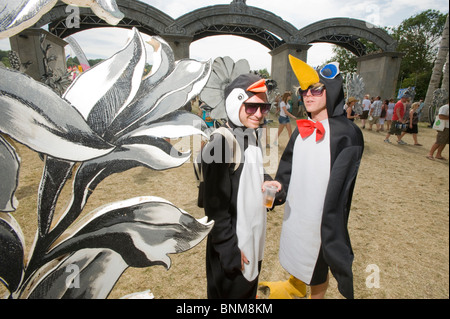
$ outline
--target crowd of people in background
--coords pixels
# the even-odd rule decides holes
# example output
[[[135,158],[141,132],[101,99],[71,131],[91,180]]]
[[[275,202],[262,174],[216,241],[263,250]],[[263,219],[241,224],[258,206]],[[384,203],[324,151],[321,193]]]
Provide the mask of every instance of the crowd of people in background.
[[[421,104],[423,107],[423,101],[417,102],[411,104],[410,97],[405,94],[396,104],[394,98],[382,100],[381,96],[371,97],[367,93],[361,102],[362,110],[362,114],[358,114],[355,109],[355,105],[360,101],[353,97],[349,98],[345,107],[348,119],[354,121],[354,119],[361,119],[361,128],[372,131],[375,124],[376,132],[386,131],[387,134],[383,142],[391,143],[390,139],[391,135],[396,135],[398,145],[403,145],[408,144],[401,139],[407,134],[412,134],[415,146],[422,146],[418,141],[417,136],[418,132],[419,112]]]
[[[411,103],[411,97],[405,93],[396,103],[393,98],[382,100],[380,96],[370,98],[370,95],[366,94],[361,102],[362,113],[358,114],[355,109],[356,104],[360,101],[353,97],[349,97],[345,106],[346,113],[349,120],[354,121],[356,118],[361,120],[361,128],[371,131],[374,124],[376,127],[376,132],[386,131],[387,133],[383,142],[391,144],[390,138],[392,135],[396,136],[398,145],[408,145],[402,138],[409,133],[412,137],[414,146],[422,146],[418,140],[420,114],[424,105],[423,99],[418,102]],[[437,159],[442,160],[447,160],[441,155],[442,151],[449,142],[449,106],[446,104],[439,109],[439,114],[438,118],[443,122],[442,130],[437,130],[437,138],[426,157],[431,160]],[[433,155],[436,151],[436,156]]]
[[[422,146],[418,140],[420,114],[424,105],[423,100],[412,103],[411,97],[406,94],[401,97],[397,102],[393,98],[387,99],[383,99],[379,96],[371,97],[367,93],[361,101],[354,97],[349,97],[344,107],[347,118],[351,121],[360,120],[361,125],[361,129],[369,131],[386,132],[384,143],[392,144],[390,138],[395,135],[398,145],[408,145],[403,139],[407,134],[412,136],[414,146]],[[273,102],[274,107],[278,122],[278,134],[273,145],[278,145],[278,139],[285,127],[290,138],[292,133],[291,119],[295,120],[304,116],[300,101],[300,106],[296,116],[293,112],[293,108],[292,93],[288,91],[283,94],[276,97]],[[449,142],[449,111],[448,103],[440,108],[439,113],[439,117],[445,124],[443,131],[437,131],[438,136],[426,157],[431,160],[437,159],[442,160],[447,160],[442,155],[442,151]],[[208,126],[213,126],[213,121],[209,115],[211,109],[200,100],[199,116],[204,119]],[[267,125],[267,119],[261,125]],[[266,147],[270,147],[268,143]]]

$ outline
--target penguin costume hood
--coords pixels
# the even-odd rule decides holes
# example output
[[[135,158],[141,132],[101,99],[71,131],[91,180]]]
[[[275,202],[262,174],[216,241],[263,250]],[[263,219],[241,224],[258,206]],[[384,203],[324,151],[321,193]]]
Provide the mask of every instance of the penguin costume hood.
[[[275,179],[283,185],[278,204],[286,203],[285,212],[289,216],[301,216],[304,212],[306,205],[297,203],[298,191],[313,194],[322,194],[323,206],[317,210],[317,228],[314,246],[319,256],[312,254],[308,268],[303,274],[300,270],[291,274],[309,284],[312,278],[311,271],[315,273],[318,261],[323,259],[337,281],[340,293],[347,298],[354,298],[352,268],[353,254],[347,226],[352,197],[356,179],[364,147],[364,142],[361,130],[351,121],[346,118],[343,107],[345,103],[342,81],[338,63],[331,63],[317,71],[302,61],[290,55],[290,62],[293,70],[300,83],[299,90],[306,91],[313,85],[319,82],[325,86],[328,119],[322,121],[326,127],[324,138],[311,143],[308,138],[301,138],[298,126],[292,134],[281,159]],[[280,245],[280,262],[290,265],[291,269],[300,269],[298,265],[303,265],[303,260],[295,257],[297,253],[302,254],[302,249],[307,249],[311,244],[304,243],[304,248],[298,247],[303,237],[298,237],[299,230],[286,224],[287,229],[284,243]],[[316,186],[317,182],[307,184],[304,180],[302,171],[327,172],[320,187]],[[311,153],[306,155],[304,147],[306,144],[311,145]],[[303,161],[303,157],[312,157],[309,161]],[[322,165],[329,165],[328,170]],[[309,201],[309,196],[303,200]],[[296,222],[302,221],[302,216]],[[315,149],[322,149],[318,153]],[[328,160],[322,162],[323,157]]]
[[[235,126],[240,127],[245,126],[241,122],[239,116],[240,108],[244,102],[248,103],[269,104],[267,101],[267,87],[264,79],[257,75],[248,73],[241,75],[238,77],[227,86],[225,90],[225,107],[228,118]]]
[[[326,65],[318,72],[304,62],[290,55],[289,58],[292,68],[300,84],[299,91],[301,90],[305,91],[312,85],[318,83],[324,84],[326,89],[326,99],[328,118],[344,115],[344,110],[345,100],[343,88],[343,83],[339,68],[339,64],[335,62]]]

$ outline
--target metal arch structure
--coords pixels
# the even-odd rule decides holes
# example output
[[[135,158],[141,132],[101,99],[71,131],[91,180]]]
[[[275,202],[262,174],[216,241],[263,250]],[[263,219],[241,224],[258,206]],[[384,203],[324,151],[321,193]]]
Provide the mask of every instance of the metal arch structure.
[[[102,19],[95,15],[91,14],[80,15],[80,27],[76,29],[69,27],[64,19],[50,23],[49,28],[50,32],[60,38],[65,38],[75,33],[86,30],[94,28],[107,27],[112,27]],[[134,27],[138,29],[141,32],[150,35],[157,35],[154,29],[147,25],[145,25],[138,21],[130,18],[125,17],[115,26],[130,29]]]
[[[275,49],[284,44],[291,42],[294,36],[298,30],[291,24],[272,13],[262,9],[245,5],[245,2],[234,1],[229,5],[218,5],[198,9],[188,13],[178,18],[174,23],[179,29],[184,31],[187,36],[193,36],[193,41],[212,35],[224,34],[241,36],[258,42],[270,50]]]
[[[232,1],[230,5],[215,5],[197,9],[175,19],[148,4],[133,0],[117,0],[118,7],[126,16],[118,25],[119,27],[130,28],[135,27],[145,34],[173,37],[175,36],[191,38],[191,42],[210,36],[224,34],[241,36],[258,42],[272,51],[284,44],[293,44],[304,45],[321,42],[331,43],[344,47],[358,56],[362,56],[366,54],[365,46],[357,39],[364,38],[374,43],[383,51],[395,51],[397,42],[383,30],[377,28],[365,21],[347,18],[326,19],[307,26],[299,30],[291,24],[280,17],[268,11],[255,7],[247,6],[244,1]],[[66,21],[68,14],[65,10],[67,6],[65,3],[59,2],[52,10],[41,18],[35,26],[40,27],[49,24],[49,31],[61,38],[87,29],[110,26],[86,8],[80,8],[80,28],[71,28],[67,26]]]
[[[189,44],[203,38],[216,35],[234,35],[247,38],[257,42],[269,49],[272,56],[272,76],[278,83],[281,90],[290,90],[295,84],[296,79],[289,66],[288,55],[293,55],[306,61],[309,47],[315,43],[331,43],[345,48],[353,53],[360,59],[358,70],[361,74],[367,73],[367,77],[372,79],[374,88],[379,83],[388,83],[385,96],[389,98],[396,85],[396,81],[392,83],[391,78],[397,79],[399,66],[398,59],[403,54],[397,52],[397,42],[384,30],[362,20],[347,18],[335,18],[322,20],[299,29],[271,12],[256,7],[248,6],[245,0],[234,0],[228,5],[213,5],[197,9],[187,13],[175,19],[154,7],[136,0],[116,0],[118,7],[125,16],[117,27],[130,28],[135,27],[143,33],[150,35],[158,35],[167,41],[173,49],[176,59],[189,58]],[[79,28],[71,28],[65,23],[69,14],[66,11],[67,5],[59,0],[52,10],[42,17],[35,26],[39,28],[48,25],[50,32],[62,38],[87,29],[109,26],[102,20],[96,17],[90,9],[80,7],[80,23]],[[373,57],[367,54],[365,46],[361,43],[360,39],[365,39],[375,44],[384,57]],[[367,69],[373,59],[377,60],[376,64],[383,64],[383,70],[377,70],[375,66]],[[373,76],[374,71],[381,74],[378,78]],[[369,94],[380,95],[379,91]]]
[[[217,35],[232,35],[241,36],[253,40],[262,44],[271,50],[275,49],[285,42],[274,35],[261,28],[246,26],[222,25],[214,25],[212,26],[208,26],[201,30],[197,31],[194,35],[194,41],[199,40],[206,37]]]
[[[342,35],[327,35],[315,40],[314,40],[309,43],[329,43],[338,45],[348,50],[354,54],[359,57],[368,54],[365,46],[358,38],[354,36]]]
[[[136,27],[141,32],[150,35],[161,35],[165,33],[167,29],[173,22],[173,18],[156,8],[136,0],[118,0],[117,3],[121,12],[126,16],[116,26],[130,29]],[[67,25],[67,19],[69,15],[66,11],[67,5],[60,1],[34,25],[39,28],[49,24],[48,31],[54,34],[61,38],[64,38],[78,32],[94,28],[103,27],[112,27],[93,13],[89,8],[79,8],[80,16],[79,27],[74,28]]]
[[[397,50],[397,42],[384,30],[373,25],[368,22],[362,20],[347,18],[333,18],[319,21],[303,28],[298,31],[298,37],[301,37],[305,42],[310,43],[324,42],[337,44],[345,47],[358,56],[362,56],[366,54],[365,49],[358,39],[363,38],[374,43],[383,52],[392,52]]]
[[[172,18],[156,8],[141,2],[132,0],[117,0],[118,8],[125,14],[125,18],[119,22],[118,27],[129,28],[136,27],[142,32],[149,35],[158,35],[164,38],[187,38],[192,42],[213,35],[225,34],[241,36],[256,41],[271,50],[281,45],[287,41],[298,31],[296,28],[272,13],[255,7],[248,7],[242,2],[234,2],[229,5],[219,5],[198,9],[176,19]],[[59,1],[48,14],[44,15],[36,24],[36,28],[49,24],[49,31],[59,37],[64,38],[78,32],[93,28],[104,27],[111,27],[87,8],[80,8],[79,28],[74,28],[67,25],[68,14],[66,10],[67,5]]]

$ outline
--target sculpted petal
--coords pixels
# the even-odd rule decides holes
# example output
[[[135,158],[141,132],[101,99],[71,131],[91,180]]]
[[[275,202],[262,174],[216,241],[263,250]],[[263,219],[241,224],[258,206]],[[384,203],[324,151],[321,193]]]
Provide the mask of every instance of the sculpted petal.
[[[25,243],[24,236],[16,220],[9,214],[0,214],[0,281],[4,283],[10,292],[15,291],[22,279],[24,267],[24,251]]]
[[[187,213],[165,200],[157,197],[143,196],[109,204],[89,214],[78,223],[67,236],[56,242],[49,254],[49,259],[75,250],[97,248],[109,249],[119,253],[127,264],[134,267],[146,267],[154,265],[164,265],[169,269],[170,261],[168,254],[183,252],[197,245],[209,232],[213,226],[213,222],[206,223],[202,220],[197,220]]]
[[[125,47],[110,58],[101,62],[80,75],[67,90],[63,97],[71,103],[82,115],[93,129],[101,136],[110,124],[134,98],[140,87],[146,60],[146,55],[143,41],[138,31],[134,28],[132,32],[132,36]]]
[[[68,103],[60,97],[48,87],[21,73],[7,69],[0,69],[0,131],[9,135],[16,140],[38,152],[48,154],[58,158],[74,161],[82,161],[104,155],[110,152],[114,147],[103,140],[90,128],[80,114]]]
[[[18,182],[18,175],[19,171],[20,161],[19,157],[14,148],[0,135],[0,175],[2,179],[0,186],[0,211],[4,212],[8,212],[16,210],[18,204],[14,194],[17,188]]]
[[[90,7],[93,12],[99,17],[104,20],[108,23],[112,25],[117,25],[124,16],[124,15],[119,9],[115,0],[63,0],[63,2],[83,7]]]
[[[43,0],[39,1],[25,0],[17,0],[13,1],[5,0],[0,5],[0,39],[7,38],[19,33],[36,23],[38,20],[56,4],[57,0]]]
[[[181,60],[177,64],[173,72],[151,90],[151,92],[130,104],[115,120],[112,124],[107,135],[108,140],[115,140],[128,133],[138,128],[144,123],[155,121],[179,109],[200,93],[209,77],[211,70],[211,62],[200,62],[193,60]]]
[[[0,39],[11,37],[30,27],[36,23],[43,15],[51,10],[57,2],[57,0],[4,0],[0,6]],[[112,25],[117,25],[124,16],[124,14],[119,9],[115,0],[63,0],[65,3],[83,7],[90,7],[93,12],[108,23]]]

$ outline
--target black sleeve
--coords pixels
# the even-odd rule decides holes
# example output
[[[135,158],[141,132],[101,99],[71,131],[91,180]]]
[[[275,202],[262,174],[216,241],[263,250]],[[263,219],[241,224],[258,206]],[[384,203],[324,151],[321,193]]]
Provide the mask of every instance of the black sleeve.
[[[338,290],[347,298],[353,298],[353,283],[352,264],[354,257],[348,230],[348,221],[356,179],[362,155],[363,146],[352,146],[346,148],[340,152],[333,164],[330,176],[330,180],[324,204],[321,232],[323,255],[338,283]]]
[[[210,234],[210,239],[215,251],[219,254],[221,265],[225,272],[231,273],[241,269],[241,253],[238,244],[233,215],[234,210],[232,196],[232,184],[230,172],[230,164],[223,158],[216,158],[218,148],[222,150],[221,154],[225,154],[224,149],[226,141],[222,136],[216,135],[213,140],[209,142],[203,151],[202,162],[202,166],[204,182],[204,204],[205,213],[209,220],[214,220],[214,226]]]

